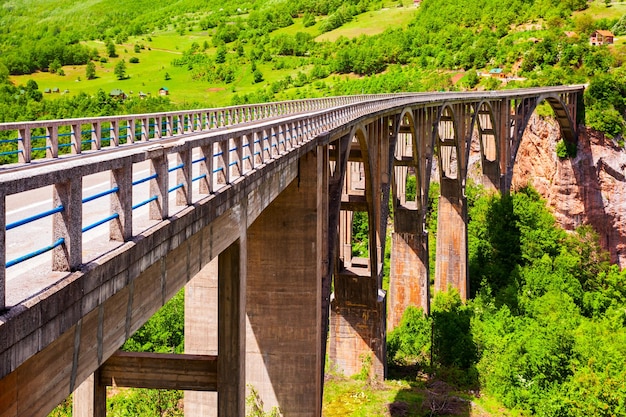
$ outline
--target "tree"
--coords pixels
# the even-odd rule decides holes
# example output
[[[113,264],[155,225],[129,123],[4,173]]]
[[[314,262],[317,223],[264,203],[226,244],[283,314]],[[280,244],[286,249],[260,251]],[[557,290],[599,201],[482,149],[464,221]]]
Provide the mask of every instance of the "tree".
[[[60,70],[62,66],[60,60],[57,58],[55,58],[49,65],[49,71],[52,73],[56,73]]]
[[[253,72],[254,83],[258,83],[262,82],[264,78],[262,73],[257,69]]]
[[[106,44],[106,47],[108,56],[112,58],[117,56],[115,45],[111,40],[108,40]]]
[[[87,63],[86,70],[86,78],[89,80],[95,79],[96,77],[96,67],[92,60]]]
[[[119,81],[127,78],[126,71],[126,64],[124,59],[121,59],[116,65],[114,71],[114,73]]]
[[[217,49],[216,53],[215,62],[219,64],[224,63],[226,60],[226,56],[227,52],[225,47],[224,45],[220,45]]]

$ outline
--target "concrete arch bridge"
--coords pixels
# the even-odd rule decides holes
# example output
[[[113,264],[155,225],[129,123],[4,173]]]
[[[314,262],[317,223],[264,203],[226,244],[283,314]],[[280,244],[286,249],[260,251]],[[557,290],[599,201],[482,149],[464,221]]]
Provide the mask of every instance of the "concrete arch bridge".
[[[396,325],[407,304],[428,308],[428,249],[424,221],[430,180],[441,183],[435,290],[455,286],[464,297],[468,293],[465,188],[470,141],[479,141],[485,183],[507,192],[522,134],[533,110],[543,100],[552,105],[564,139],[575,142],[577,111],[582,102],[582,85],[492,92],[402,94],[344,97],[156,114],[2,124],[4,153],[18,162],[0,167],[0,417],[45,416],[73,391],[75,416],[105,416],[106,385],[185,389],[185,415],[243,416],[247,383],[256,388],[266,407],[279,406],[285,416],[320,416],[324,356],[347,375],[359,372],[363,357],[371,357],[372,373],[385,375],[385,330]],[[185,355],[117,353],[121,345],[178,291],[185,287]],[[352,218],[355,212],[367,213],[369,247],[362,257],[353,256]],[[390,197],[394,211],[389,295],[382,290],[383,259]],[[416,197],[406,198],[408,178],[416,177]],[[441,178],[429,178],[436,162]]]

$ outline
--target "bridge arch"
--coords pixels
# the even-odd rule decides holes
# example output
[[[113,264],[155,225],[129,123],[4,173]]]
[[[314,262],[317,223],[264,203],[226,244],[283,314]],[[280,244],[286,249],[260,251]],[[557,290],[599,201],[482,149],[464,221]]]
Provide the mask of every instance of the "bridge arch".
[[[514,131],[510,140],[510,159],[507,163],[507,167],[504,191],[508,192],[511,186],[514,167],[523,136],[532,115],[535,111],[539,104],[545,101],[549,104],[559,125],[562,139],[574,144],[577,140],[576,116],[577,103],[579,99],[576,94],[568,93],[559,93],[551,92],[523,98],[513,101],[514,105],[515,122]]]
[[[500,189],[501,185],[502,159],[503,132],[498,127],[496,113],[495,104],[489,100],[485,99],[473,105],[473,108],[469,132],[466,138],[465,151],[465,161],[469,161],[471,148],[473,141],[476,136],[479,144],[480,158],[480,168],[482,172],[483,183],[494,189]],[[467,178],[468,173],[465,171],[462,177]]]
[[[459,117],[450,104],[444,104],[441,108],[435,124],[435,136],[434,140],[436,148],[438,152],[438,158],[440,178],[442,182],[445,180],[463,181],[461,165],[463,155],[460,151],[460,147],[458,123],[457,117]]]

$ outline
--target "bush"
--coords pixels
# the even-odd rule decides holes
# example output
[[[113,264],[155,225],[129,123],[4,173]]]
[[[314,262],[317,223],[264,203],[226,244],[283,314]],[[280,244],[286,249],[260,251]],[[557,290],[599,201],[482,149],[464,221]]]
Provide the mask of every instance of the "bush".
[[[139,63],[139,58],[137,57],[132,57],[129,59],[129,63],[133,63],[134,64]]]
[[[431,342],[431,328],[432,322],[430,318],[425,315],[422,309],[410,305],[405,311],[398,327],[388,334],[387,339],[387,348],[388,362],[393,363],[404,364],[415,363],[426,365],[429,357]]]
[[[556,153],[559,159],[565,159],[570,157],[572,158],[576,156],[577,150],[577,144],[568,142],[564,140],[560,140],[556,146]]]
[[[605,102],[599,102],[586,109],[586,125],[598,131],[603,132],[608,138],[613,138],[624,133],[624,130],[626,126],[624,119],[621,115],[612,105]]]

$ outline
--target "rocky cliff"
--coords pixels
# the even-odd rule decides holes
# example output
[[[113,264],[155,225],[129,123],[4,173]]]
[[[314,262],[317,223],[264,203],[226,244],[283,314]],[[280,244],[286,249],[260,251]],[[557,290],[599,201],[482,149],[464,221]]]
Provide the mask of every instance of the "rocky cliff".
[[[547,201],[553,210],[558,222],[567,230],[572,230],[582,224],[591,224],[600,236],[601,243],[611,254],[611,260],[624,269],[626,262],[626,152],[610,139],[605,138],[603,134],[584,128],[580,128],[577,157],[570,159],[561,160],[556,156],[555,147],[560,137],[558,124],[553,120],[533,116],[525,133],[516,161],[513,180],[513,189],[530,183]]]

